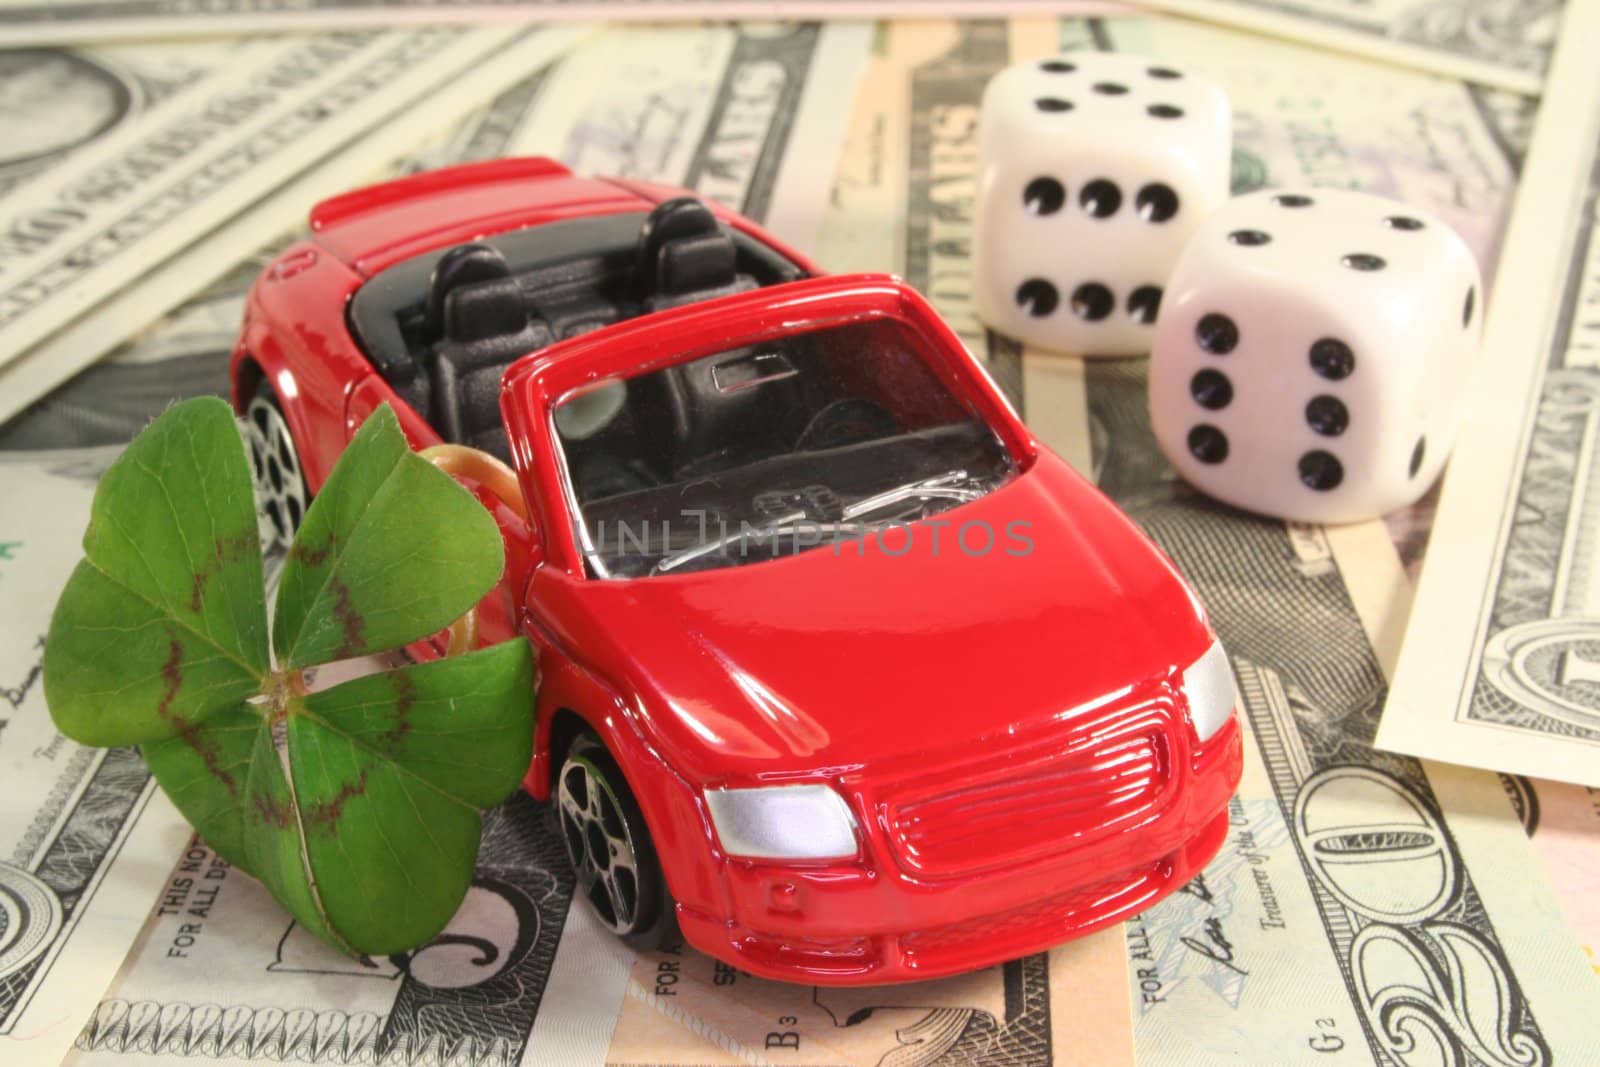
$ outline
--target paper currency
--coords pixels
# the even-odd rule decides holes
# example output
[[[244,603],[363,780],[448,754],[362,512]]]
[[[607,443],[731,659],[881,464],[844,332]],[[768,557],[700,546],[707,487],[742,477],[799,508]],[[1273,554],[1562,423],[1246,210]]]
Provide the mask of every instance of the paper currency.
[[[1594,555],[1596,504],[1588,498],[1596,448],[1593,426],[1600,383],[1600,70],[1582,42],[1600,32],[1600,6],[1574,6],[1535,135],[1491,306],[1484,347],[1446,483],[1399,666],[1378,739],[1385,748],[1509,772],[1600,785],[1600,673],[1596,669],[1600,598],[1589,561]]]
[[[1600,789],[1503,774],[1498,776],[1511,808],[1531,842],[1537,868],[1592,967],[1600,975],[1600,894],[1600,876],[1593,860],[1600,846]],[[1391,541],[1388,530],[1378,522],[1326,529],[1322,534],[1338,565],[1384,677],[1392,679],[1401,652],[1406,623],[1412,604],[1414,576],[1399,544]]]
[[[1486,95],[1456,79],[1431,76],[1305,47],[1172,18],[1077,20],[1064,23],[1062,47],[1098,47],[1164,57],[1215,78],[1226,89],[1234,111],[1233,193],[1290,184],[1358,189],[1416,205],[1436,213],[1461,234],[1487,271],[1492,270],[1516,180],[1515,159],[1502,141],[1501,124],[1490,120]]]
[[[184,847],[166,876],[134,951],[82,1032],[73,1064],[111,1064],[153,1054],[169,1062],[242,1061],[254,1062],[511,1064],[519,1061],[552,974],[571,899],[571,878],[559,836],[532,801],[522,795],[486,815],[476,875],[461,910],[438,938],[411,953],[355,960],[338,954],[295,925],[258,882],[235,871],[197,840]],[[588,1049],[552,1048],[541,1062],[567,1062]],[[613,1016],[620,989],[611,994]]]
[[[1377,0],[1356,4],[1338,0],[1147,0],[1150,6],[1301,42],[1329,50],[1350,52],[1401,65],[1524,93],[1539,93],[1552,45],[1555,41],[1565,0]]]
[[[0,421],[208,282],[219,271],[305,217],[306,205],[371,173],[428,133],[544,65],[580,36],[580,31],[422,28],[191,46],[225,50],[211,77],[151,108],[144,116],[12,189],[0,203]]]
[[[115,289],[117,285],[210,229],[325,154],[336,139],[361,132],[376,118],[388,114],[403,77],[419,76],[425,84],[469,63],[503,38],[491,32],[476,40],[461,31],[425,31],[415,34],[353,33],[287,40],[225,43],[205,84],[168,99],[136,123],[79,152],[65,165],[10,191],[3,206],[4,259],[0,259],[0,363],[5,362]],[[441,51],[455,52],[439,70],[415,70]],[[376,112],[349,125],[333,120],[365,109]]]
[[[1596,871],[1595,856],[1600,850],[1600,789],[1518,776],[1501,776],[1502,783],[1531,840],[1542,871],[1596,974],[1600,976],[1600,872]]]
[[[1480,110],[1496,133],[1502,149],[1508,157],[1514,160],[1519,171],[1525,159],[1532,136],[1534,122],[1538,112],[1538,98],[1517,93],[1474,86],[1471,90]]]
[[[1538,870],[1596,973],[1600,974],[1600,875],[1593,859],[1600,851],[1600,789],[1503,774],[1498,776],[1515,815],[1530,839]],[[1392,524],[1372,522],[1324,530],[1323,535],[1337,561],[1381,670],[1391,680],[1398,660],[1414,594],[1415,570],[1405,552],[1408,543],[1392,539]]]
[[[116,347],[111,356],[85,370],[0,427],[0,458],[92,448],[119,449],[174,400],[205,395],[227,395],[227,358],[236,339],[248,287],[268,260],[265,255],[250,259],[162,319],[143,334]]]
[[[750,19],[862,19],[950,15],[971,16],[1028,10],[1059,11],[1066,7],[1086,13],[1124,9],[1124,5],[1108,0],[208,0],[203,5],[181,0],[0,0],[0,35],[16,44],[58,43],[181,34],[206,35],[399,25],[420,22],[434,23],[527,20],[676,21]]]
[[[55,454],[49,462],[0,461],[0,494],[7,502],[0,524],[0,619],[4,619],[4,640],[0,640],[0,825],[0,1061],[54,1063],[72,1046],[93,991],[107,985],[131,944],[172,852],[189,832],[171,805],[152,789],[141,759],[133,749],[97,750],[82,747],[57,733],[45,708],[40,671],[43,644],[54,602],[80,554],[77,532],[86,523],[94,479],[110,458],[107,450]]]
[[[740,211],[804,251],[815,247],[839,143],[872,32],[868,23],[831,22],[750,26],[728,25],[612,29],[596,35],[562,62],[539,90],[537,106],[493,120],[503,138],[492,155],[542,154],[552,156],[583,173],[658,181],[685,187]]]
[[[1271,526],[1262,544],[1191,514],[1142,425],[1142,382],[1095,377],[1117,369],[1021,353],[969,321],[964,329],[1025,397],[1036,430],[1106,478],[1124,504],[1174,518],[1159,536],[1187,567],[1211,567],[1201,593],[1228,602],[1229,628],[1261,626],[1260,605],[1280,583],[1328,649],[1307,666],[1271,641],[1240,666],[1241,681],[1277,672],[1283,702],[1250,697],[1255,756],[1229,844],[1205,880],[1128,925],[1127,958],[1108,936],[950,983],[847,995],[755,982],[691,954],[630,957],[534,874],[552,841],[534,812],[510,807],[451,940],[368,967],[317,957],[251,881],[216,864],[204,850],[163,852],[167,888],[126,967],[79,1041],[81,1061],[253,1059],[331,1062],[844,1062],[1100,1062],[1118,1051],[1096,1037],[1126,1026],[1127,999],[1104,1005],[1107,966],[1140,1004],[1139,1053],[1154,1062],[1406,1061],[1409,1052],[1464,1049],[1482,1062],[1584,1062],[1597,1052],[1549,896],[1485,859],[1529,848],[1486,778],[1370,753],[1370,672],[1378,657],[1368,597],[1338,538]],[[1138,37],[1131,22],[945,24],[896,43],[897,26],[881,33],[877,57],[914,55],[863,96],[851,129],[877,130],[846,158],[842,176],[869,177],[854,193],[883,193],[879,206],[830,217],[825,267],[905,270],[959,319],[959,272],[970,232],[972,143],[958,135],[990,69],[1066,42],[1178,55],[1197,66],[1217,32],[1151,19],[1153,37]],[[1462,86],[1333,58],[1323,83],[1308,78],[1312,52],[1286,47],[1268,73],[1239,62],[1234,93],[1260,79],[1261,129],[1241,130],[1242,172],[1261,185],[1324,175],[1453,202],[1480,255],[1493,256],[1497,225],[1482,220],[1504,204],[1512,167]],[[25,418],[0,426],[0,448],[52,449],[123,440],[174,392],[217,390],[251,265],[243,263],[206,294]],[[637,175],[680,183],[716,140],[704,131],[728,106],[662,107],[656,78],[646,107],[629,106],[624,85],[603,108],[577,107],[554,75],[528,79],[419,156],[433,163],[492,155],[553,137],[595,156],[594,171],[652,159]],[[1413,893],[1427,861],[1444,856],[1451,882],[1429,919],[1371,918],[1372,887],[1352,886],[1338,860],[1364,839],[1306,830],[1293,816],[1304,794],[1407,847],[1377,892]],[[720,165],[699,186],[751,211],[776,187],[771,219],[814,219],[826,180],[805,183],[833,146],[789,139],[777,169],[727,185]],[[1341,967],[1352,959],[1390,964],[1364,972],[1384,1001],[1375,1008]],[[1423,801],[1409,806],[1359,792],[1385,775]],[[532,912],[493,886],[492,861],[508,882],[537,889]],[[1290,561],[1301,582],[1256,570],[1253,551]],[[1368,96],[1333,97],[1375,70],[1381,80]],[[661,113],[690,115],[670,138],[655,135]],[[682,48],[696,60],[740,51]],[[535,1006],[518,1013],[511,981]],[[783,114],[758,127],[767,146]],[[718,81],[698,70],[673,84]],[[1440,961],[1466,961],[1459,973],[1436,970]],[[798,189],[818,199],[795,210]],[[1371,772],[1333,775],[1335,763]]]
[[[8,135],[0,146],[0,195],[22,180],[62,162],[71,154],[116,132],[168,97],[182,93],[207,80],[228,58],[231,50],[225,46],[196,49],[181,44],[144,42],[130,45],[98,45],[70,51],[58,49],[17,49],[0,53],[0,118]]]
[[[1133,1053],[1121,933],[1112,928],[1044,954],[951,979],[876,988],[813,988],[754,979],[719,961],[682,951],[643,955],[636,961],[606,1062],[681,1067],[742,1064],[797,1063],[813,1067],[849,1067],[856,1064],[1132,1064]]]
[[[119,1064],[152,1053],[172,1061],[507,1064],[516,1062],[696,1065],[779,1062],[826,1066],[886,1062],[1056,1062],[1133,1063],[1121,932],[1102,933],[1044,955],[949,980],[875,989],[824,989],[759,980],[679,945],[634,960],[581,907],[571,908],[571,880],[559,836],[536,804],[521,796],[489,815],[474,885],[463,907],[441,937],[416,951],[382,959],[350,960],[300,930],[254,880],[237,874],[200,842],[188,843],[160,890],[159,901],[130,958],[78,1041],[73,1067]]]

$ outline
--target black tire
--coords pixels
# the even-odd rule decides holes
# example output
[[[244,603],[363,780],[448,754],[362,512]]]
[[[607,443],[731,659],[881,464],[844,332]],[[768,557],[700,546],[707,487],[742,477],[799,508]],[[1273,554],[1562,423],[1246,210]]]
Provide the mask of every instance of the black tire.
[[[261,381],[247,405],[244,420],[244,436],[252,468],[262,546],[265,552],[277,547],[287,551],[309,508],[312,495],[306,483],[297,444],[294,440],[277,394],[266,381]]]
[[[625,778],[612,756],[593,733],[585,732],[573,742],[558,773],[552,799],[553,812],[575,875],[574,896],[583,897],[594,914],[630,947],[649,951],[678,940],[675,907],[641,811]],[[631,852],[631,866],[625,862]]]

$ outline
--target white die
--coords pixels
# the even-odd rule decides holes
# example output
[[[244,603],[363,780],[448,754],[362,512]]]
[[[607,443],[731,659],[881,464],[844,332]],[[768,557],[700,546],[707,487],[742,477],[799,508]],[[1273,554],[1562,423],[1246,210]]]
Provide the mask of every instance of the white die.
[[[975,246],[976,303],[979,315],[997,331],[1032,345],[1079,354],[1126,355],[1148,352],[1166,280],[1185,242],[1204,217],[1228,196],[1231,161],[1230,109],[1224,90],[1203,78],[1135,56],[1089,52],[1011,66],[990,80],[982,99]]]
[[[1461,393],[1480,342],[1483,288],[1476,261],[1464,242],[1442,221],[1395,201],[1347,190],[1264,191],[1235,199],[1208,219],[1186,247],[1171,279],[1149,367],[1151,423],[1163,452],[1186,480],[1212,497],[1251,511],[1304,522],[1339,523],[1370,519],[1412,503],[1426,491],[1443,466],[1455,433]]]

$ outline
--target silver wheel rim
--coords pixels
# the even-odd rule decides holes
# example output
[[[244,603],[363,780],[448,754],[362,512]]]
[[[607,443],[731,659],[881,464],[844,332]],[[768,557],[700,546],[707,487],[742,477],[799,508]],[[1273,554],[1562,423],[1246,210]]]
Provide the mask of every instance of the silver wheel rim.
[[[636,851],[620,803],[599,769],[590,761],[580,756],[567,758],[559,775],[558,803],[562,834],[581,891],[603,922],[618,935],[632,933],[639,925],[639,889]]]
[[[284,418],[275,405],[263,397],[255,397],[248,406],[245,423],[245,435],[251,459],[258,515],[258,527],[263,547],[269,549],[276,545],[288,548],[305,515],[308,494],[294,442]]]

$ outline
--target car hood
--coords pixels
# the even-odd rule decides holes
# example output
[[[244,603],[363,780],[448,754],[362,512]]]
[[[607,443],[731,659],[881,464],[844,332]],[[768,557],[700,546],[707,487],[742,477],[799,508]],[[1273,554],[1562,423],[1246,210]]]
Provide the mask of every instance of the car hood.
[[[704,783],[816,773],[835,774],[917,753],[952,749],[1069,716],[1152,678],[1167,677],[1203,653],[1210,636],[1200,607],[1164,556],[1114,506],[1047,450],[1031,468],[988,496],[942,514],[938,552],[932,549],[933,519],[913,525],[912,549],[896,557],[904,538],[820,548],[774,560],[678,576],[580,583],[595,632],[613,636],[608,674],[624,674],[643,704],[642,728],[692,777]],[[983,555],[984,525],[969,525],[965,550],[955,540],[968,524],[985,524],[995,532],[994,546]]]

